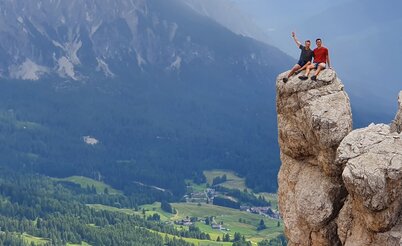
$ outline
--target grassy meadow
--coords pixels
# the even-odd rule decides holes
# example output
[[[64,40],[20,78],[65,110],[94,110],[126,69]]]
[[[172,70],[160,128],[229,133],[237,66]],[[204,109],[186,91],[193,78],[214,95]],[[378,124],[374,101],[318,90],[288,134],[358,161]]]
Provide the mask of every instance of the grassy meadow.
[[[87,205],[93,208],[100,210],[105,210],[125,213],[128,214],[136,214],[143,217],[142,210],[144,207],[146,216],[147,216],[157,213],[161,216],[161,222],[180,220],[189,217],[195,217],[202,218],[214,216],[215,218],[215,222],[222,223],[224,227],[229,229],[229,231],[225,231],[213,230],[210,225],[206,225],[202,222],[197,222],[196,225],[202,231],[210,234],[212,240],[216,241],[218,235],[221,239],[223,234],[229,233],[233,239],[234,232],[239,232],[249,240],[255,243],[265,239],[270,239],[279,235],[283,230],[282,224],[276,220],[250,213],[224,207],[217,206],[209,204],[179,203],[172,203],[171,205],[177,210],[177,214],[170,214],[161,210],[160,203],[153,203],[155,204],[144,205],[137,211],[130,209],[123,209],[97,204]],[[267,228],[257,232],[257,227],[261,219],[263,219]]]
[[[108,190],[109,194],[122,194],[122,192],[111,187],[111,186],[99,181],[97,181],[93,179],[81,176],[70,176],[72,177],[62,178],[52,178],[57,181],[62,181],[74,183],[80,185],[82,189],[83,188],[90,187],[94,186],[96,190],[97,193],[100,194],[104,193],[106,187]]]

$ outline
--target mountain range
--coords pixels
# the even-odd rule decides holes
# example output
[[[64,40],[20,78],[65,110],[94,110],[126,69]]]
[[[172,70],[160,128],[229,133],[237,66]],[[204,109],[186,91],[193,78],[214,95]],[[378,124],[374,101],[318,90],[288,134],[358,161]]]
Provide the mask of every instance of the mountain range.
[[[16,170],[35,172],[58,177],[82,175],[102,180],[129,193],[138,188],[134,185],[139,183],[161,187],[179,196],[185,189],[184,179],[198,179],[205,169],[218,168],[231,169],[246,177],[247,184],[256,190],[275,191],[277,170],[279,166],[275,110],[275,76],[293,63],[293,59],[276,48],[243,35],[237,34],[208,17],[199,13],[182,1],[133,0],[71,1],[49,0],[5,0],[0,3],[0,149],[1,163]]]

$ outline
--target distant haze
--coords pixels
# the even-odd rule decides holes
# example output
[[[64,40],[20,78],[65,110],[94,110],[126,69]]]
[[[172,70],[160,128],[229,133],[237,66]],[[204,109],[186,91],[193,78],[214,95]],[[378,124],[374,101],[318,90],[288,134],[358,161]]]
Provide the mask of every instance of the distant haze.
[[[244,11],[243,16],[247,16],[264,34],[267,39],[261,40],[276,46],[297,59],[300,51],[294,46],[290,33],[294,30],[301,42],[307,39],[314,41],[317,37],[323,38],[323,44],[330,49],[331,63],[344,83],[354,106],[354,119],[359,126],[374,122],[384,121],[389,122],[395,114],[397,94],[402,88],[402,81],[398,72],[402,63],[402,35],[401,31],[402,21],[402,1],[350,0],[331,1],[327,0],[315,0],[300,2],[286,0],[282,1],[266,0],[225,0],[231,4],[235,4],[239,10]],[[254,38],[263,37],[256,34]],[[221,13],[227,15],[231,13]]]

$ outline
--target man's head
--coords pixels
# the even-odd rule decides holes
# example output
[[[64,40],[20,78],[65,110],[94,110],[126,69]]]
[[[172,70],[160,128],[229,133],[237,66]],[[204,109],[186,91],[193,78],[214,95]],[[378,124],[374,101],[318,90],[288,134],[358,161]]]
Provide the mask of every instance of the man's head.
[[[316,41],[316,43],[317,47],[321,47],[322,43],[322,42],[321,38],[317,38]]]
[[[306,40],[305,42],[305,46],[306,48],[310,48],[311,44],[311,41],[310,40]]]

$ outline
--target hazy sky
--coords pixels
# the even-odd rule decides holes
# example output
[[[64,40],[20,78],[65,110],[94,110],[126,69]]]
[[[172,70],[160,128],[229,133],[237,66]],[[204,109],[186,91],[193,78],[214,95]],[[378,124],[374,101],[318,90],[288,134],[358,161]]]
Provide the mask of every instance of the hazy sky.
[[[359,106],[359,114],[379,116],[379,120],[391,120],[395,114],[397,95],[402,88],[402,77],[399,73],[402,65],[402,0],[381,1],[375,0],[339,0],[335,1],[327,0],[294,1],[288,0],[227,0],[235,3],[267,34],[269,42],[278,47],[293,57],[298,58],[299,50],[295,47],[290,34],[294,30],[301,41],[308,39],[314,40],[318,37],[322,38],[325,44],[330,50],[332,64],[343,81],[352,101],[353,106]],[[376,121],[377,117],[371,120]]]
[[[276,0],[229,0],[236,3],[246,12],[250,14],[250,16],[253,20],[267,31],[270,32],[286,27],[295,23],[298,19],[302,20],[309,16],[312,16],[316,13],[322,12],[330,7],[348,0],[339,0],[335,1],[327,0],[313,0],[297,3],[291,0],[284,0],[280,1]]]

